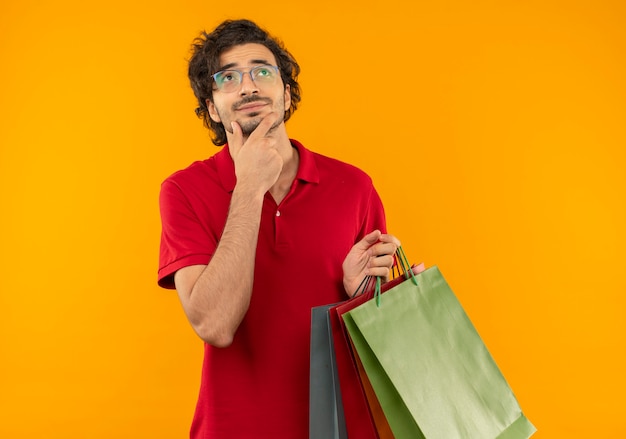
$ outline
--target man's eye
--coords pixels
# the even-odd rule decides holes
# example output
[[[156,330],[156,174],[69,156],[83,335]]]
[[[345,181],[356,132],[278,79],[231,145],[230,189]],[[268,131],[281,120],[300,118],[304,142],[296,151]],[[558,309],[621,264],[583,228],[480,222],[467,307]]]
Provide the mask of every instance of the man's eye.
[[[231,72],[225,72],[224,74],[220,76],[220,80],[222,83],[229,82],[235,80],[235,75]]]
[[[253,70],[253,76],[256,78],[261,79],[265,79],[269,80],[274,78],[275,74],[275,72],[272,68],[265,66],[259,66]]]

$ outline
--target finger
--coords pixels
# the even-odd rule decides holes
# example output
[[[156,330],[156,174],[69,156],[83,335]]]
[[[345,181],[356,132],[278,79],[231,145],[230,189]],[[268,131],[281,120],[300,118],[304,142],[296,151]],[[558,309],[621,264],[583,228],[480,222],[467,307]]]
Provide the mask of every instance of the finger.
[[[370,268],[375,268],[380,267],[388,269],[392,267],[394,260],[394,256],[387,254],[376,257],[370,258],[368,266]]]
[[[394,255],[398,247],[394,242],[386,243],[379,242],[379,243],[371,247],[371,253],[373,256]]]
[[[401,247],[401,243],[398,238],[397,239],[394,235],[388,234],[382,234],[379,239],[381,242],[392,243],[397,247]]]
[[[263,118],[259,124],[250,135],[248,139],[254,141],[255,139],[259,139],[264,137],[268,134],[272,127],[278,119],[277,114],[272,112],[267,115]]]
[[[233,121],[232,123],[231,121],[231,127],[233,132],[232,139],[231,143],[237,148],[243,144],[243,134],[242,130],[240,126],[237,122]]]
[[[388,281],[390,269],[387,267],[371,267],[367,269],[367,275],[384,278],[383,279],[384,282]]]
[[[381,236],[381,232],[379,230],[375,230],[364,236],[360,241],[355,244],[355,248],[356,247],[364,251],[368,249],[377,242],[379,241],[379,237]]]

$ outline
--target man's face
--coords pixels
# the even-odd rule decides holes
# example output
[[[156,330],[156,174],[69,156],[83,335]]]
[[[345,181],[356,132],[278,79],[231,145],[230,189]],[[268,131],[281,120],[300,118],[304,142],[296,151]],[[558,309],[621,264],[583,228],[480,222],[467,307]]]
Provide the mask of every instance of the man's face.
[[[249,135],[266,115],[272,112],[283,115],[291,103],[289,87],[285,87],[279,73],[276,73],[277,79],[273,82],[253,81],[248,73],[254,67],[265,65],[276,66],[276,60],[271,51],[262,44],[249,43],[235,46],[223,52],[220,57],[220,70],[232,69],[244,72],[241,82],[234,91],[225,92],[219,89],[213,83],[213,102],[206,100],[211,119],[222,124],[228,133],[232,134],[231,122],[235,121],[240,125],[245,136]],[[283,119],[279,119],[273,128],[283,123]]]

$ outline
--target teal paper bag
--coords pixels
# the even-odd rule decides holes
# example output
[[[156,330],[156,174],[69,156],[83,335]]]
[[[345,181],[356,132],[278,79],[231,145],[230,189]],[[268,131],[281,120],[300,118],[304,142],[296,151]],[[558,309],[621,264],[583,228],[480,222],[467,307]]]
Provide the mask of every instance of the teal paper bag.
[[[432,267],[345,314],[344,319],[348,331],[396,439],[527,439],[537,430],[524,416],[508,384],[454,294],[437,268]]]

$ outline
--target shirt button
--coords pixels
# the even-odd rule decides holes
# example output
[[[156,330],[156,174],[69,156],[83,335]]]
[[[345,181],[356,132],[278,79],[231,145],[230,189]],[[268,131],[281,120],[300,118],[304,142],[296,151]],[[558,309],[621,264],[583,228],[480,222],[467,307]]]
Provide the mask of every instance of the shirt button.
[[[281,216],[281,213],[278,209],[276,212],[276,216],[278,217]]]

